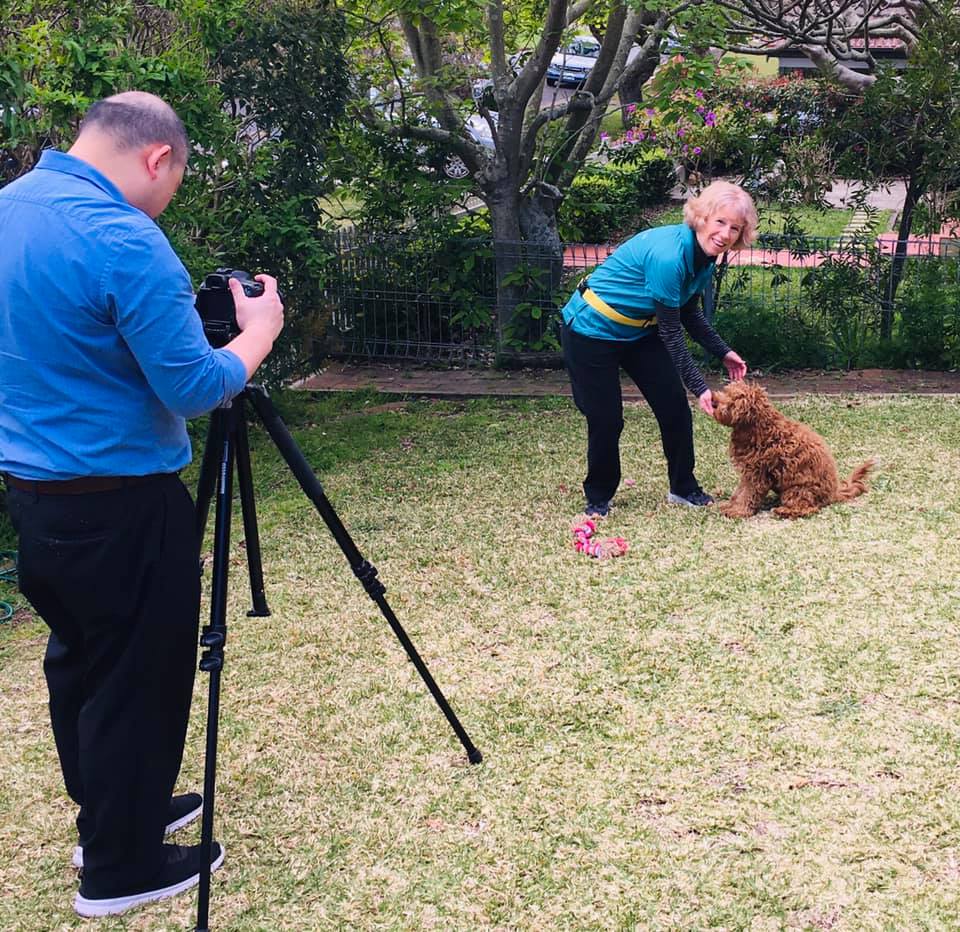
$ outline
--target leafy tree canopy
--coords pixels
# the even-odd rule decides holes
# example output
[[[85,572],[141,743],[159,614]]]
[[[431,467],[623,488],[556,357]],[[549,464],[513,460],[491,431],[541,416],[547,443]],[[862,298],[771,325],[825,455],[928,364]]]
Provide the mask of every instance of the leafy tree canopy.
[[[160,222],[197,281],[221,264],[274,273],[280,280],[289,314],[284,346],[272,357],[276,376],[291,368],[320,301],[322,271],[331,253],[321,233],[323,218],[317,201],[333,184],[324,167],[324,142],[342,112],[346,90],[345,27],[342,16],[324,3],[303,4],[296,0],[262,3],[241,0],[0,0],[0,184],[31,168],[44,147],[66,148],[75,136],[82,113],[92,101],[130,88],[153,92],[170,102],[184,120],[193,149],[185,182]]]

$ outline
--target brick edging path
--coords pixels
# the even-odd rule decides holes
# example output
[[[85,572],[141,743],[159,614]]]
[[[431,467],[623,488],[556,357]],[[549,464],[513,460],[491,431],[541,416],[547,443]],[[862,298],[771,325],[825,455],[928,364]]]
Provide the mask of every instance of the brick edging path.
[[[313,375],[298,382],[294,387],[302,390],[324,392],[353,391],[372,389],[384,393],[441,397],[538,397],[570,394],[569,382],[563,369],[547,369],[498,370],[473,368],[445,369],[403,364],[330,362]],[[863,369],[848,371],[802,371],[752,374],[767,390],[772,397],[789,397],[806,394],[960,394],[960,371],[939,371]],[[642,399],[630,379],[623,377],[623,399],[633,401]],[[719,388],[722,381],[718,373],[708,373],[707,380],[712,387]]]

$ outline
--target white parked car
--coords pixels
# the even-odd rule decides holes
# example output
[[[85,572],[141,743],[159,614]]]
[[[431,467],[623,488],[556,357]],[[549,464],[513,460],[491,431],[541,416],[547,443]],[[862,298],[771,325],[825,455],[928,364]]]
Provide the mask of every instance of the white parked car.
[[[600,44],[592,35],[581,35],[575,37],[570,43],[558,49],[552,58],[546,73],[546,80],[548,84],[566,87],[581,87],[585,82],[596,62],[601,48]],[[635,45],[628,52],[627,63],[631,62],[640,52],[640,48]]]
[[[576,36],[569,44],[560,48],[552,58],[546,72],[546,83],[553,85],[579,87],[585,82],[597,60],[601,47],[599,42],[590,35]]]

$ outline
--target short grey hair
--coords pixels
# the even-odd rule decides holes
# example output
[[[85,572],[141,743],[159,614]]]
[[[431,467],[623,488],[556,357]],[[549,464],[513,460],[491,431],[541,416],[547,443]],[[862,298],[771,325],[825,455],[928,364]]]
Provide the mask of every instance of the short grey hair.
[[[120,150],[136,149],[150,144],[161,144],[170,145],[174,159],[178,164],[186,164],[189,151],[189,142],[184,125],[172,107],[153,95],[139,92],[128,92],[95,102],[87,111],[80,125],[80,135],[86,130],[95,128],[110,135]]]

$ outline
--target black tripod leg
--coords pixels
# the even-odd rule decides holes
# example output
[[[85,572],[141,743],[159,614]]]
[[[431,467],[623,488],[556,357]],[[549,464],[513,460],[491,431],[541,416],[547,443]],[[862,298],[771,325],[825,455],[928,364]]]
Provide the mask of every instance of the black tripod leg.
[[[203,459],[197,487],[196,499],[197,537],[202,542],[208,518],[209,508],[216,482],[224,423],[228,413],[225,409],[215,409],[210,415]]]
[[[377,577],[377,569],[364,559],[329,502],[318,479],[264,390],[258,386],[247,386],[246,394],[279,451],[293,473],[301,487],[325,522],[370,597],[375,601],[464,747],[471,763],[479,763],[482,759],[481,752],[475,747],[384,597],[385,587]]]
[[[252,609],[247,613],[248,617],[266,617],[271,614],[266,601],[262,568],[261,552],[256,513],[246,418],[242,403],[245,392],[233,402],[240,405],[236,423],[236,442],[235,449],[237,474],[242,512],[249,579],[251,591]]]
[[[235,406],[224,411],[219,436],[219,464],[214,539],[214,560],[211,589],[210,624],[203,629],[200,640],[201,647],[205,648],[199,664],[200,670],[210,673],[209,684],[201,840],[202,859],[199,878],[196,932],[207,932],[208,926],[210,886],[210,854],[212,850],[220,687],[220,674],[223,664],[223,650],[226,639],[226,611],[234,458],[234,431],[241,408]]]

